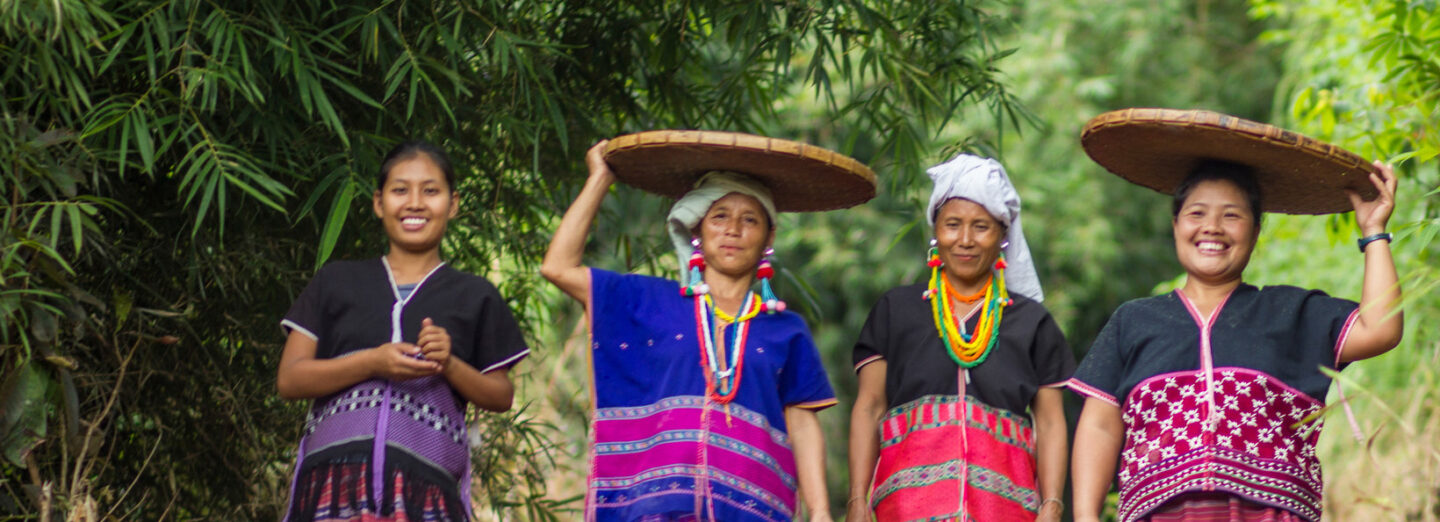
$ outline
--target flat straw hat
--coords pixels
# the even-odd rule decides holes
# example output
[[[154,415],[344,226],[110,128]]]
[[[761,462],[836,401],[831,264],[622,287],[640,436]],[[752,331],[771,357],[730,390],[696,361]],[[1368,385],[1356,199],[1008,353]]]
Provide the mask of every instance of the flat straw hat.
[[[750,175],[771,190],[777,211],[787,212],[819,211],[846,208],[866,202],[876,195],[875,173],[862,163],[844,155],[819,147],[793,141],[732,132],[687,130],[654,130],[612,138],[602,154],[620,181],[643,190],[678,199],[694,188],[694,183],[704,174],[711,171],[730,171]]]
[[[1293,214],[1322,214],[1347,212],[1354,209],[1343,189],[1354,189],[1367,201],[1379,194],[1367,177],[1375,168],[1359,156],[1335,146],[1277,127],[1209,111],[1147,108],[1132,108],[1104,113],[1090,120],[1081,131],[1081,143],[1090,157],[1111,172],[1131,182],[1167,194],[1173,194],[1176,187],[1202,160],[1210,159],[1227,161],[1252,167],[1263,194],[1263,211]]]

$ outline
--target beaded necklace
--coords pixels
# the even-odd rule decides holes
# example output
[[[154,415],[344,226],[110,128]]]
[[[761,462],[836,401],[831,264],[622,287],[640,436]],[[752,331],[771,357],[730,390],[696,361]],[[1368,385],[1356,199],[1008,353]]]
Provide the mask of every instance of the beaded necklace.
[[[953,360],[963,368],[972,368],[983,363],[998,340],[998,330],[1004,307],[1014,303],[1009,297],[1004,282],[1005,261],[1002,254],[995,264],[995,270],[986,286],[983,299],[980,303],[982,307],[976,329],[970,333],[965,332],[962,318],[956,317],[951,307],[951,295],[966,301],[965,296],[959,296],[941,273],[941,264],[938,257],[938,249],[932,247],[930,263],[932,270],[929,287],[923,296],[931,301],[932,314],[940,339],[946,344],[947,352]]]
[[[696,324],[700,340],[702,364],[705,369],[707,396],[718,403],[727,404],[734,399],[738,392],[744,359],[744,346],[748,337],[749,321],[765,308],[763,301],[752,292],[747,292],[739,316],[732,316],[715,306],[708,294],[695,295]],[[720,359],[725,345],[723,332],[717,332],[712,325],[716,318],[734,325],[736,331],[728,355],[724,360],[726,367],[722,369]]]

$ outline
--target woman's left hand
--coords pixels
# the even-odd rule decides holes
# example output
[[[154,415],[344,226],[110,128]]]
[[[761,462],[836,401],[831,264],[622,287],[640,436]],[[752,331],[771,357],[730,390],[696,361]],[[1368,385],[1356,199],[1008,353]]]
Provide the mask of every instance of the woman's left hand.
[[[1374,200],[1364,201],[1358,193],[1349,189],[1345,190],[1355,210],[1355,216],[1363,237],[1385,232],[1386,226],[1394,208],[1394,201],[1397,185],[1397,180],[1392,167],[1379,161],[1372,162],[1378,172],[1369,175],[1370,182],[1377,188],[1379,195]]]
[[[451,352],[451,338],[445,328],[435,325],[429,317],[422,320],[422,327],[420,331],[416,345],[420,347],[421,354],[425,359],[439,363],[442,373],[447,368]]]

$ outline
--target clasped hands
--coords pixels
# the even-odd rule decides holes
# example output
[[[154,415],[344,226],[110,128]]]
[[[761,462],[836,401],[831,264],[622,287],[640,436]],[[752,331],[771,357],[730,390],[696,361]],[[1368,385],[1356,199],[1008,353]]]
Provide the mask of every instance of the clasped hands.
[[[416,343],[403,342],[382,344],[370,350],[371,366],[376,377],[399,381],[442,374],[448,368],[451,351],[451,337],[443,327],[436,326],[430,318],[425,318],[422,322],[422,326]]]

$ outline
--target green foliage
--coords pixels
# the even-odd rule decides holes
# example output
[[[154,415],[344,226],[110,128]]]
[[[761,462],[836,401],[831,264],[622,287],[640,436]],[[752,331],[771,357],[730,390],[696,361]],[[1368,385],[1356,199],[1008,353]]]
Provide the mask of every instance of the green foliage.
[[[1113,309],[1127,300],[1150,295],[1154,286],[1179,274],[1170,233],[1170,198],[1125,182],[1089,160],[1079,143],[1079,131],[1090,118],[1109,110],[1131,107],[1201,108],[1266,120],[1278,71],[1280,49],[1257,41],[1265,26],[1251,21],[1246,12],[1223,3],[1172,0],[1162,2],[1130,1],[1111,3],[1099,11],[1088,1],[1026,3],[1019,15],[1019,28],[1006,44],[1020,48],[1004,70],[1014,81],[1016,95],[1039,116],[1041,125],[994,137],[986,126],[961,125],[946,135],[956,143],[962,139],[1003,144],[993,152],[1004,163],[1024,202],[1025,229],[1046,294],[1045,304],[1060,323],[1077,355],[1081,357]]]
[[[785,100],[805,95],[821,104],[815,119],[845,129],[817,141],[840,147],[863,144],[865,159],[914,168],[929,151],[928,137],[961,108],[982,104],[993,118],[1023,119],[998,79],[991,14],[972,3],[902,3],[838,0],[811,3],[693,2],[247,2],[176,0],[125,3],[0,1],[0,130],[17,139],[0,141],[6,204],[0,246],[0,364],[6,413],[1,431],[10,460],[0,463],[0,514],[162,519],[275,519],[280,514],[304,405],[281,402],[271,390],[280,347],[274,324],[314,269],[332,257],[374,256],[384,250],[383,236],[365,221],[379,155],[400,138],[425,137],[446,147],[461,170],[462,210],[443,246],[453,265],[494,279],[531,330],[552,319],[550,292],[534,271],[588,142],[624,131],[668,126],[770,131],[783,127]],[[499,517],[564,518],[576,498],[547,492],[555,449],[578,453],[534,407],[477,417],[488,446],[477,458],[483,505]],[[617,243],[637,263],[654,263],[655,243],[622,234]],[[636,221],[619,212],[604,227]],[[529,364],[544,365],[544,349]]]
[[[1401,277],[1407,331],[1400,346],[1387,355],[1352,366],[1339,378],[1355,407],[1365,438],[1362,445],[1336,425],[1322,441],[1321,453],[1335,482],[1326,487],[1335,518],[1440,520],[1436,489],[1440,450],[1432,441],[1440,440],[1440,377],[1434,370],[1440,353],[1440,292],[1440,273],[1435,270],[1440,224],[1440,162],[1440,75],[1440,16],[1433,2],[1282,2],[1253,1],[1253,16],[1278,21],[1265,38],[1288,45],[1280,119],[1294,128],[1367,156],[1394,163],[1399,180],[1397,207],[1389,226],[1398,239],[1391,245]],[[1330,218],[1323,227],[1304,217],[1270,221],[1262,241],[1290,246],[1283,249],[1267,248],[1251,262],[1267,277],[1325,289],[1344,297],[1359,298],[1359,263],[1352,245],[1358,232],[1349,214]]]

